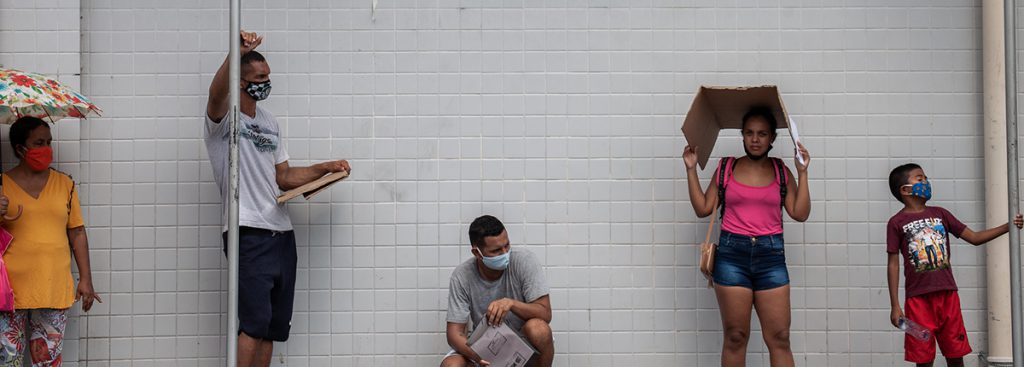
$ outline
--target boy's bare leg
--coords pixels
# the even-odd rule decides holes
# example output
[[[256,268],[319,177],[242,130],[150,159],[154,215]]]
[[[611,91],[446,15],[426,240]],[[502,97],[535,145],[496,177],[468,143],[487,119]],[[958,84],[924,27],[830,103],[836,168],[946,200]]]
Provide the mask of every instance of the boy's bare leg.
[[[918,363],[917,362],[916,367],[931,367],[933,366],[933,362],[928,362],[930,363]]]
[[[959,358],[946,358],[947,366],[948,367],[963,367],[964,365],[963,358],[961,357]]]

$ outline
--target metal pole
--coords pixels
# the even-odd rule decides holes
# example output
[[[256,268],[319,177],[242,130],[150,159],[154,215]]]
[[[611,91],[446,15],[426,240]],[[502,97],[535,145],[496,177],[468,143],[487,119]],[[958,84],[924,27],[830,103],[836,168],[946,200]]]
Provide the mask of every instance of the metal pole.
[[[1006,112],[1006,94],[1004,0],[984,0],[982,4],[984,101],[983,105],[984,135],[983,143],[984,147],[985,229],[1005,224],[1007,211]],[[1004,235],[985,244],[987,316],[988,349],[984,357],[989,367],[1011,367],[1013,359],[1012,350],[1012,330],[1009,269],[1009,239]]]
[[[1007,145],[1007,163],[1009,214],[1010,222],[1019,210],[1019,193],[1018,154],[1017,145],[1018,133],[1017,129],[1016,50],[1015,35],[1016,29],[1015,16],[1016,8],[1014,0],[1006,0],[1004,4],[1005,28],[1006,81]],[[1019,231],[1013,226],[1009,231],[1010,261],[1011,315],[1012,329],[1013,367],[1024,367],[1024,324],[1022,324],[1021,273],[1021,257]]]
[[[237,367],[238,309],[238,286],[239,202],[239,169],[238,162],[240,82],[240,0],[230,0],[230,23],[229,38],[230,42],[229,61],[229,117],[230,129],[229,152],[229,173],[228,214],[228,287],[227,354],[226,359],[227,367]]]

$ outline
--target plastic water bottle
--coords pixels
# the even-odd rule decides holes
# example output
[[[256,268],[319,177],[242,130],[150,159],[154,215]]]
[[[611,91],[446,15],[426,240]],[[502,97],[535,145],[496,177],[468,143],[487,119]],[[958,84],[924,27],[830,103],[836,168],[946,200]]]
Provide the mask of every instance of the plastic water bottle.
[[[916,323],[911,320],[904,317],[901,317],[898,322],[898,328],[908,334],[917,339],[922,341],[926,341],[930,339],[931,335],[931,331],[921,325]]]

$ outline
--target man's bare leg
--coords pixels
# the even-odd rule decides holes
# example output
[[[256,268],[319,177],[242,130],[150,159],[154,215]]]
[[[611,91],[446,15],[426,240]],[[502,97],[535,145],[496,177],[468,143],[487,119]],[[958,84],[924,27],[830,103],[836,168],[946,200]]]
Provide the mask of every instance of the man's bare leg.
[[[523,334],[530,343],[538,352],[538,358],[534,367],[548,367],[552,366],[555,351],[553,343],[552,331],[548,323],[543,320],[534,318],[526,321],[522,329]]]
[[[242,332],[239,332],[238,339],[237,361],[239,367],[254,367],[258,365],[254,363],[258,360],[261,349],[262,341],[261,339],[254,338]]]
[[[256,362],[255,367],[269,367],[272,359],[273,353],[273,341],[264,339],[260,340],[259,349]]]

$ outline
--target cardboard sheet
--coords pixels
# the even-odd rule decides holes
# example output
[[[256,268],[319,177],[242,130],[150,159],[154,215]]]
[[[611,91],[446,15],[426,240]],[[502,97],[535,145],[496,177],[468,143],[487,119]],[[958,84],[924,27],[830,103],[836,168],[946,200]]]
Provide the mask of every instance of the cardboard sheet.
[[[477,326],[468,340],[468,345],[484,360],[490,362],[490,367],[523,367],[536,352],[531,345],[524,340],[503,322],[499,326],[495,327],[484,324]]]
[[[701,86],[697,93],[685,118],[682,128],[683,134],[689,145],[698,147],[698,162],[702,170],[705,168],[721,129],[740,129],[742,125],[742,117],[751,107],[762,106],[770,108],[775,116],[780,128],[788,128],[789,117],[776,85],[764,85],[762,86],[729,87],[709,86]]]
[[[277,201],[279,204],[287,201],[300,195],[304,196],[308,200],[313,196],[321,192],[335,183],[349,176],[348,172],[342,171],[338,172],[329,173],[320,178],[294,189],[285,192],[278,196]]]

